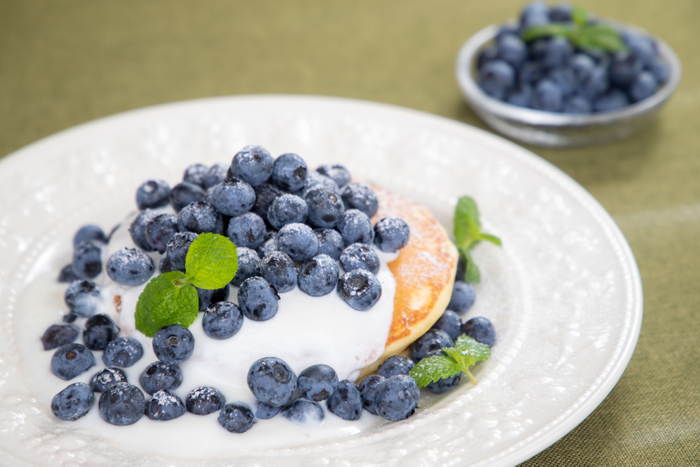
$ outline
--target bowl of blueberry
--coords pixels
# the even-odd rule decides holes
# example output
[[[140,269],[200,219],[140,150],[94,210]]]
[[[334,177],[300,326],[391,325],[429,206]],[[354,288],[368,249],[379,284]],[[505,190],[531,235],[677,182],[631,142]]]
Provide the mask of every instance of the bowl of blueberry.
[[[523,8],[518,19],[485,28],[474,35],[461,47],[456,64],[457,81],[469,105],[482,120],[494,129],[510,137],[527,143],[556,147],[577,146],[602,143],[626,137],[648,124],[675,90],[681,78],[681,63],[669,45],[640,28],[616,21],[599,19],[586,10],[566,4],[549,5],[538,1],[529,4]]]

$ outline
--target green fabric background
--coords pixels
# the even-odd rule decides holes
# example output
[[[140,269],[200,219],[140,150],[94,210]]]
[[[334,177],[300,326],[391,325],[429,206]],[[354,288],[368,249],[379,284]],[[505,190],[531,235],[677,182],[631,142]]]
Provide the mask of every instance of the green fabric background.
[[[487,25],[515,15],[522,2],[513,0],[353,1],[75,1],[0,0],[0,153],[4,155],[49,134],[95,118],[148,105],[208,96],[259,93],[291,93],[341,96],[383,102],[424,110],[484,128],[464,102],[454,79],[453,66],[458,49],[470,35]],[[598,409],[567,436],[523,465],[530,466],[610,465],[633,466],[666,465],[700,465],[700,344],[700,118],[700,0],[590,0],[580,4],[603,17],[618,18],[643,27],[665,39],[678,53],[685,69],[681,85],[655,123],[645,131],[618,143],[578,149],[529,148],[565,171],[591,192],[614,217],[631,244],[641,270],[645,297],[644,323],[636,351],[624,376]]]

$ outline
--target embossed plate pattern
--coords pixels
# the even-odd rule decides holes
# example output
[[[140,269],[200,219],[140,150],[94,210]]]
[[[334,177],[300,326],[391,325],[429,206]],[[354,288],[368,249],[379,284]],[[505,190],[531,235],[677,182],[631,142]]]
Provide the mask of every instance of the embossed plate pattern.
[[[0,162],[0,343],[0,458],[9,465],[226,465],[333,464],[372,465],[513,465],[543,450],[576,426],[601,402],[619,379],[634,351],[642,320],[642,294],[639,274],[632,254],[622,234],[604,209],[581,187],[557,169],[521,147],[483,131],[436,116],[385,105],[330,98],[291,96],[245,96],[176,103],[129,112],[75,127],[23,148]],[[491,359],[475,368],[478,386],[465,383],[446,397],[426,396],[414,417],[338,438],[256,451],[232,451],[223,459],[172,459],[162,455],[134,451],[54,419],[41,392],[26,383],[26,347],[19,342],[22,294],[35,277],[55,270],[69,258],[69,239],[77,227],[92,220],[108,225],[133,208],[133,192],[144,179],[158,177],[175,183],[189,163],[228,161],[245,144],[263,144],[274,154],[297,152],[313,167],[323,162],[345,163],[356,177],[379,184],[423,203],[451,230],[451,214],[457,198],[465,193],[477,199],[486,228],[503,239],[503,249],[482,244],[474,252],[484,275],[471,316],[484,315],[494,321],[499,337]]]

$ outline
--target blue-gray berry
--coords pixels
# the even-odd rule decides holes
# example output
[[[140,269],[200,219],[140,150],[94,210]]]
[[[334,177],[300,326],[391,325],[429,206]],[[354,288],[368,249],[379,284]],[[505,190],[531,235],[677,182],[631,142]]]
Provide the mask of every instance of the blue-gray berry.
[[[139,382],[145,392],[152,395],[160,390],[173,390],[178,388],[182,382],[183,378],[183,373],[179,366],[175,364],[171,365],[157,361],[148,365],[140,375]]]
[[[337,374],[334,369],[327,365],[323,364],[317,364],[303,370],[298,376],[297,384],[300,395],[306,399],[317,402],[325,400],[335,391],[339,381]]]
[[[134,365],[143,355],[143,348],[139,341],[130,337],[120,337],[109,342],[104,351],[102,359],[106,366],[113,366],[126,368]]]
[[[281,189],[288,192],[294,192],[300,190],[304,185],[306,180],[308,168],[306,162],[298,155],[291,153],[285,153],[276,158],[273,164],[272,177],[272,181]]]
[[[120,329],[109,316],[102,314],[98,314],[92,316],[86,320],[83,331],[83,340],[88,349],[95,350],[103,350],[107,347],[108,343],[115,339],[119,333]]]
[[[370,246],[360,243],[356,243],[347,247],[342,253],[340,257],[340,261],[341,265],[346,272],[349,272],[358,269],[362,269],[375,274],[379,271],[381,263],[377,254]]]
[[[170,186],[164,180],[149,180],[140,185],[136,192],[136,203],[139,210],[150,209],[154,209],[166,206],[170,200]]]
[[[287,254],[280,251],[272,251],[266,254],[261,261],[260,270],[261,276],[276,288],[277,292],[284,293],[291,290],[296,286],[298,273],[293,261]]]
[[[166,389],[162,389],[154,393],[152,397],[145,405],[145,414],[150,420],[165,421],[174,419],[183,415],[186,411],[185,405],[180,397],[171,391]]]
[[[232,302],[226,301],[222,301],[209,306],[203,316],[202,323],[203,330],[207,336],[216,339],[226,339],[231,337],[237,333],[243,324],[243,315],[238,305]]]
[[[249,319],[257,321],[264,321],[273,317],[277,312],[278,308],[279,296],[276,290],[268,281],[261,277],[251,277],[243,282],[238,291],[238,303],[243,314]]]
[[[78,244],[73,253],[72,268],[75,274],[82,279],[92,279],[98,276],[102,271],[102,244],[94,240],[83,240]]]
[[[145,399],[142,391],[135,386],[125,382],[121,382],[113,385],[108,388],[101,394],[98,404],[100,416],[105,421],[113,425],[120,426],[124,426],[134,424],[144,415],[145,409]]]
[[[223,182],[212,187],[209,202],[222,214],[233,217],[241,215],[251,210],[255,203],[256,197],[255,191],[251,185],[240,179],[234,177],[227,179]]]
[[[77,338],[79,331],[76,327],[69,324],[64,324],[60,325],[51,325],[44,333],[41,338],[44,351],[54,349],[73,342]]]
[[[335,289],[339,276],[339,268],[337,262],[329,256],[325,255],[317,255],[312,258],[305,261],[299,270],[298,281],[299,288],[304,292],[312,296],[322,296],[331,292]]]
[[[245,405],[241,403],[232,403],[223,407],[218,417],[218,421],[227,431],[235,433],[244,433],[250,429],[256,421],[255,417],[250,409]]]
[[[330,412],[345,420],[358,420],[362,413],[362,404],[360,392],[357,386],[348,380],[344,380],[339,382],[335,390],[327,400],[327,406]]]
[[[181,363],[187,360],[193,353],[195,341],[194,337],[188,329],[180,325],[170,325],[160,328],[154,335],[152,341],[153,350],[157,358],[164,363],[172,365]]]
[[[113,281],[123,285],[136,286],[144,284],[153,274],[155,270],[155,266],[152,259],[145,253],[136,249],[123,248],[111,255],[107,261],[105,266],[107,274]]]
[[[343,300],[352,308],[359,311],[366,311],[373,307],[381,297],[382,291],[381,285],[375,276],[368,271],[361,269],[357,269],[346,273],[339,278],[337,287],[338,293]]]
[[[311,227],[305,224],[297,223],[292,223],[284,226],[280,229],[277,240],[280,251],[287,254],[293,261],[303,261],[312,257],[316,254],[318,247],[318,240]]]
[[[76,377],[86,371],[95,364],[94,356],[90,350],[81,344],[75,343],[71,343],[58,348],[54,353],[51,360],[51,372],[59,378],[67,381]]]
[[[388,358],[377,370],[377,374],[386,378],[400,374],[408,375],[415,365],[415,363],[410,358],[396,355]]]
[[[323,409],[318,403],[302,399],[297,399],[282,409],[282,415],[293,423],[300,425],[318,425],[323,421],[325,417]]]
[[[217,411],[223,408],[226,402],[224,395],[219,391],[212,387],[203,387],[194,388],[186,397],[185,404],[187,411],[196,415],[207,415]]]
[[[252,365],[248,373],[247,382],[250,389],[259,401],[269,405],[277,407],[287,404],[292,400],[297,388],[297,376],[288,364],[281,359],[273,357],[267,357],[258,360]]]
[[[95,392],[103,392],[110,386],[119,382],[127,382],[127,376],[121,369],[113,367],[111,368],[106,368],[96,373],[91,379],[89,384],[91,389]]]
[[[221,213],[211,205],[203,201],[197,201],[186,206],[178,213],[178,227],[181,232],[187,231],[197,233],[212,233],[219,234],[223,233],[223,218]]]
[[[273,159],[269,152],[261,146],[251,145],[245,147],[234,156],[231,165],[231,171],[235,177],[237,177],[253,186],[258,186],[266,182],[272,174],[273,170]]]
[[[94,402],[94,395],[92,389],[85,383],[78,382],[68,386],[60,392],[52,399],[51,406],[52,413],[61,420],[74,421],[87,414]]]
[[[407,418],[413,414],[418,405],[420,391],[415,380],[409,376],[405,375],[395,375],[385,380],[377,390],[375,398],[375,406],[378,415],[385,419],[395,421]]]
[[[227,229],[227,235],[231,241],[238,247],[242,247],[256,249],[261,246],[265,238],[267,229],[262,218],[256,214],[249,212],[230,219]]]
[[[410,229],[407,223],[401,218],[391,216],[380,219],[376,224],[374,228],[375,235],[374,240],[375,245],[382,251],[391,253],[396,252],[405,247],[408,243],[410,236]]]

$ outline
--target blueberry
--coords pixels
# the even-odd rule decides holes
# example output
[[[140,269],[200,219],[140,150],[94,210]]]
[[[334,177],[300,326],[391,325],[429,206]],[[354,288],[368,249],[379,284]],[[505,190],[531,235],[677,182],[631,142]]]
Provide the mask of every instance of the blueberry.
[[[527,108],[532,107],[532,102],[534,93],[532,88],[529,84],[525,83],[520,83],[513,88],[506,98],[506,102],[510,104],[518,106]]]
[[[382,376],[378,375],[371,375],[364,379],[359,386],[363,408],[374,415],[377,415],[376,410],[375,399],[377,391],[381,385],[387,379]]]
[[[431,328],[433,330],[439,330],[447,333],[452,340],[456,341],[461,333],[462,323],[460,316],[454,311],[448,309],[443,312],[443,314],[434,324]]]
[[[538,9],[534,10],[523,11],[523,14],[521,14],[520,23],[520,31],[523,32],[527,30],[528,28],[536,26],[545,26],[550,23],[548,10],[542,10]]]
[[[284,226],[291,223],[303,223],[306,219],[308,215],[308,207],[306,202],[301,197],[290,194],[283,194],[274,200],[268,209],[267,216],[268,222],[276,229],[280,229]]]
[[[567,99],[564,104],[563,112],[569,114],[587,114],[592,112],[592,104],[589,99],[583,96],[579,95],[574,95]]]
[[[144,396],[141,390],[135,386],[125,382],[121,382],[113,385],[108,388],[101,394],[98,404],[100,416],[105,421],[113,425],[120,426],[130,425],[136,423],[144,414],[146,406]]]
[[[345,247],[343,241],[342,237],[338,231],[334,229],[316,229],[314,231],[317,237],[319,247],[318,245],[317,255],[324,254],[329,256],[335,260],[339,260],[341,254]]]
[[[238,403],[233,404],[227,404],[221,411],[218,417],[218,421],[224,428],[230,432],[243,433],[249,430],[256,421],[255,417],[250,409],[246,405]]]
[[[278,308],[279,296],[276,290],[268,281],[261,277],[251,277],[243,282],[238,291],[238,303],[243,314],[249,319],[257,321],[264,321],[273,317],[277,312]]]
[[[569,66],[578,81],[581,82],[589,78],[591,74],[592,74],[596,67],[596,63],[590,56],[583,53],[578,53],[573,56],[569,62]]]
[[[266,227],[262,218],[251,212],[230,219],[227,229],[227,235],[231,241],[238,247],[243,247],[255,249],[262,245],[266,235]]]
[[[338,385],[339,380],[336,372],[330,366],[323,364],[318,364],[307,368],[299,374],[297,382],[299,392],[302,398],[317,402],[325,400],[333,393]]]
[[[362,269],[357,269],[346,273],[339,278],[337,289],[340,296],[349,306],[358,311],[366,311],[373,307],[381,297],[382,291],[381,285],[375,276],[371,273]]]
[[[74,378],[86,371],[95,364],[94,356],[90,350],[81,344],[75,343],[71,343],[58,348],[53,355],[51,361],[51,372],[56,376],[66,381]]]
[[[183,177],[183,181],[197,185],[203,188],[207,188],[204,185],[204,178],[207,173],[209,169],[206,165],[199,163],[188,166],[184,173]]]
[[[162,274],[179,270],[174,268],[168,255],[167,252],[160,258],[158,269],[161,274]],[[184,269],[180,269],[181,273],[186,271]]]
[[[89,317],[95,313],[101,301],[100,288],[93,282],[85,280],[78,280],[71,283],[64,295],[65,302],[71,312],[83,317]]]
[[[140,185],[136,192],[136,203],[139,210],[154,209],[166,206],[170,200],[170,187],[164,180],[149,180]]]
[[[374,228],[375,234],[374,243],[381,251],[391,253],[396,252],[405,247],[408,243],[410,236],[410,229],[408,225],[404,220],[393,216],[380,219],[376,224]]]
[[[65,324],[61,325],[51,325],[44,333],[41,338],[42,344],[45,351],[54,349],[73,342],[77,338],[79,331],[77,328],[69,324]]]
[[[255,202],[250,211],[261,217],[262,219],[267,221],[267,215],[269,207],[277,197],[283,194],[282,190],[271,184],[267,183],[256,187],[254,187],[255,198]]]
[[[155,267],[152,259],[145,253],[136,249],[123,248],[110,256],[105,265],[107,274],[113,281],[123,285],[136,286],[144,284],[153,274]]]
[[[102,359],[106,366],[110,367],[113,366],[126,368],[134,365],[143,355],[143,348],[139,341],[130,337],[120,337],[109,342],[104,351]]]
[[[226,402],[224,395],[219,391],[214,388],[202,386],[194,389],[190,392],[186,398],[185,403],[187,411],[196,415],[208,415],[223,408]]]
[[[175,364],[171,365],[157,361],[148,365],[140,375],[139,382],[144,391],[151,395],[160,390],[173,390],[178,388],[182,382],[183,378],[183,373],[179,366]]]
[[[462,328],[462,332],[468,336],[473,338],[479,342],[487,345],[491,348],[494,344],[496,339],[496,333],[491,321],[484,317],[475,317],[465,322]]]
[[[206,197],[206,193],[203,188],[198,185],[187,182],[181,182],[173,187],[170,192],[170,202],[176,212],[180,212],[183,208],[191,203],[199,201]]]
[[[164,421],[171,420],[182,416],[186,412],[185,405],[181,399],[176,394],[169,390],[163,389],[154,393],[152,398],[145,404],[145,414],[150,420]]]
[[[316,236],[311,227],[307,225],[299,223],[288,224],[281,228],[277,239],[280,250],[288,255],[293,261],[303,261],[312,257],[316,254],[318,247],[318,241]]]
[[[406,375],[395,375],[385,380],[377,390],[375,398],[375,406],[378,415],[385,419],[394,421],[407,418],[413,414],[418,405],[418,400],[420,393],[418,386],[414,379]]]
[[[477,67],[479,70],[487,63],[497,59],[498,57],[498,51],[497,47],[493,46],[489,46],[481,50],[477,58]]]
[[[626,44],[631,53],[637,57],[645,67],[649,65],[658,57],[658,51],[656,46],[652,39],[632,33],[628,33],[623,35]]]
[[[508,63],[517,71],[527,58],[527,49],[523,40],[518,36],[510,34],[505,34],[497,42],[498,58]]]
[[[281,359],[273,357],[268,357],[257,360],[252,365],[248,373],[247,382],[250,389],[256,398],[261,402],[275,407],[284,405],[290,402],[296,392],[297,386],[297,377],[289,365]]]
[[[391,356],[381,365],[377,371],[377,374],[385,378],[401,374],[408,375],[415,365],[415,364],[410,358],[401,356]]]
[[[535,90],[533,101],[533,108],[539,110],[551,112],[559,112],[562,110],[563,102],[563,93],[560,87],[552,81],[548,79],[542,79],[537,84]]]
[[[195,341],[194,337],[188,329],[180,325],[170,325],[160,328],[154,335],[152,341],[153,350],[157,358],[162,362],[171,365],[179,364],[187,360],[193,353]]]
[[[109,316],[102,314],[97,314],[87,319],[84,326],[83,333],[83,340],[88,349],[95,350],[104,350],[110,342],[116,338],[120,329]]]
[[[280,251],[272,251],[264,256],[260,266],[261,276],[276,288],[277,292],[282,293],[288,292],[296,286],[298,273],[293,261],[287,254]]]
[[[642,70],[642,62],[635,55],[628,51],[624,52],[618,52],[614,54],[609,67],[609,77],[612,84],[619,87],[625,87],[632,84]]]
[[[510,90],[515,85],[515,72],[512,66],[508,63],[502,60],[495,60],[485,64],[479,71],[478,83],[481,88],[485,93],[499,100],[503,99]]]
[[[171,263],[172,270],[176,270],[185,271],[186,257],[188,251],[191,244],[198,235],[193,232],[177,232],[168,242],[166,248],[166,253]]]
[[[590,99],[596,99],[603,95],[609,89],[610,85],[607,69],[600,67],[596,67],[589,76],[583,79],[580,83],[580,88],[584,95]]]
[[[181,232],[187,231],[197,233],[210,233],[221,234],[223,231],[223,218],[220,212],[211,205],[202,201],[198,201],[185,206],[178,214],[178,227]]]
[[[53,397],[51,404],[52,413],[61,420],[74,421],[87,414],[94,402],[94,395],[92,389],[85,383],[78,382],[70,385]]]
[[[461,372],[451,377],[446,378],[442,378],[437,381],[429,383],[426,387],[435,393],[441,394],[449,391],[453,389],[458,386],[461,380],[462,374]],[[442,355],[442,350],[436,350],[427,354],[425,358]]]
[[[652,61],[646,68],[654,77],[659,85],[666,84],[670,75],[670,68],[664,61],[659,58]]]
[[[88,240],[92,240],[100,242],[106,244],[108,240],[104,232],[99,226],[90,224],[92,225],[86,225],[80,228],[76,233],[73,238],[73,248],[75,248],[83,241]]]
[[[84,240],[74,249],[72,264],[72,269],[77,276],[83,279],[92,279],[99,275],[102,271],[102,248],[99,242],[92,240]]]
[[[626,94],[618,89],[612,89],[612,90],[593,103],[596,112],[606,112],[619,110],[629,105],[629,100]]]
[[[225,339],[229,338],[238,332],[243,323],[243,315],[238,305],[234,303],[226,301],[222,301],[209,306],[204,314],[202,321],[202,326],[206,335],[215,339]]]
[[[73,323],[77,320],[78,316],[78,315],[73,312],[69,312],[63,316],[62,321],[63,322],[68,324]]]
[[[255,203],[256,196],[255,191],[251,185],[236,177],[227,179],[223,182],[211,188],[211,197],[210,202],[219,212],[227,216],[238,216],[251,210]]]
[[[327,400],[327,406],[330,412],[345,420],[358,420],[362,412],[362,403],[359,389],[355,384],[347,380],[339,381],[336,389]]]
[[[238,267],[235,275],[231,282],[232,285],[239,287],[243,282],[245,280],[251,277],[260,275],[260,257],[256,251],[245,247],[237,247],[236,251],[238,262]]]
[[[212,165],[203,176],[202,180],[203,184],[203,188],[208,189],[216,185],[225,181],[230,165],[222,163],[217,163]]]
[[[127,382],[127,376],[120,368],[106,368],[96,373],[91,379],[89,384],[91,389],[95,392],[103,392],[112,385],[121,382]]]
[[[198,295],[199,311],[204,311],[213,304],[228,300],[230,293],[230,285],[226,284],[223,288],[217,289],[206,289],[195,287]]]
[[[476,298],[476,294],[474,286],[471,284],[457,279],[454,284],[450,301],[447,308],[461,314],[466,313],[473,305]]]
[[[634,102],[638,102],[652,96],[656,91],[658,84],[653,75],[649,72],[643,71],[637,77],[630,86],[629,93]]]
[[[547,43],[547,45],[544,51],[543,64],[545,67],[552,68],[565,65],[571,58],[573,54],[573,46],[567,38],[559,36],[553,36]]]
[[[308,191],[304,197],[308,207],[308,221],[312,226],[320,228],[332,228],[336,226],[345,210],[345,205],[339,194],[335,191],[323,186],[316,186]],[[353,184],[349,184],[344,190],[347,190]]]
[[[329,256],[325,255],[317,255],[310,259],[304,261],[299,271],[298,278],[298,283],[300,290],[311,296],[322,296],[331,292],[335,289],[339,275],[339,268],[336,261]]]
[[[260,146],[249,145],[245,147],[234,156],[231,166],[231,170],[234,176],[243,180],[253,186],[258,186],[266,182],[272,174],[273,170],[273,159],[269,152]]]
[[[534,61],[526,61],[523,65],[519,71],[519,82],[527,84],[532,85],[541,79],[543,75],[543,70],[541,66],[538,62]]]
[[[282,409],[282,415],[289,420],[296,424],[303,425],[318,425],[323,421],[325,417],[323,409],[318,403],[302,399],[298,399],[293,402]]]
[[[276,158],[273,164],[272,175],[272,181],[280,188],[285,191],[294,192],[302,189],[305,183],[308,169],[305,161],[298,155],[291,153],[285,153]]]
[[[319,173],[332,179],[336,183],[339,188],[343,188],[346,185],[351,182],[351,175],[348,169],[341,165],[335,164],[326,164],[318,167],[316,170]]]
[[[519,36],[518,28],[509,24],[502,24],[499,28],[495,38],[497,42],[509,35],[514,36]]]
[[[348,209],[342,216],[337,228],[341,235],[345,245],[350,245],[354,243],[363,243],[370,244],[374,240],[375,232],[369,217],[363,212],[357,209]]]
[[[417,362],[424,358],[429,353],[433,351],[448,347],[454,347],[455,343],[446,332],[439,330],[430,330],[415,341],[410,347],[411,357],[415,362]]]
[[[361,243],[357,243],[349,246],[344,250],[340,257],[340,262],[345,272],[349,272],[358,269],[362,269],[375,274],[380,270],[380,261],[378,255],[370,246]]]
[[[256,404],[256,410],[255,414],[256,418],[261,419],[270,419],[277,415],[283,407],[274,407],[264,403],[257,401]]]
[[[148,209],[141,212],[134,220],[130,226],[129,230],[132,240],[136,246],[145,251],[154,251],[154,249],[148,241],[146,234],[146,229],[149,222],[159,214],[157,212]]]
[[[573,9],[571,5],[567,3],[559,3],[550,9],[549,16],[550,20],[554,22],[570,22],[572,19],[572,11]]]
[[[174,234],[178,232],[178,216],[171,214],[159,214],[149,221],[146,226],[146,238],[151,247],[161,253],[165,253],[167,244]]]
[[[72,263],[69,263],[62,268],[57,279],[61,283],[69,283],[80,279],[75,273],[72,268]]]
[[[550,70],[547,75],[547,78],[556,84],[561,90],[564,97],[571,95],[576,89],[578,83],[575,74],[571,69],[564,66],[561,66]]]
[[[317,187],[324,187],[335,193],[340,193],[340,188],[336,182],[331,178],[315,171],[308,172],[308,174],[303,188],[298,193],[303,199],[313,189]]]
[[[281,252],[277,241],[278,235],[276,232],[272,232],[268,231],[268,234],[265,241],[263,243],[258,249],[257,251],[260,257],[264,258],[270,254],[274,252]]]

